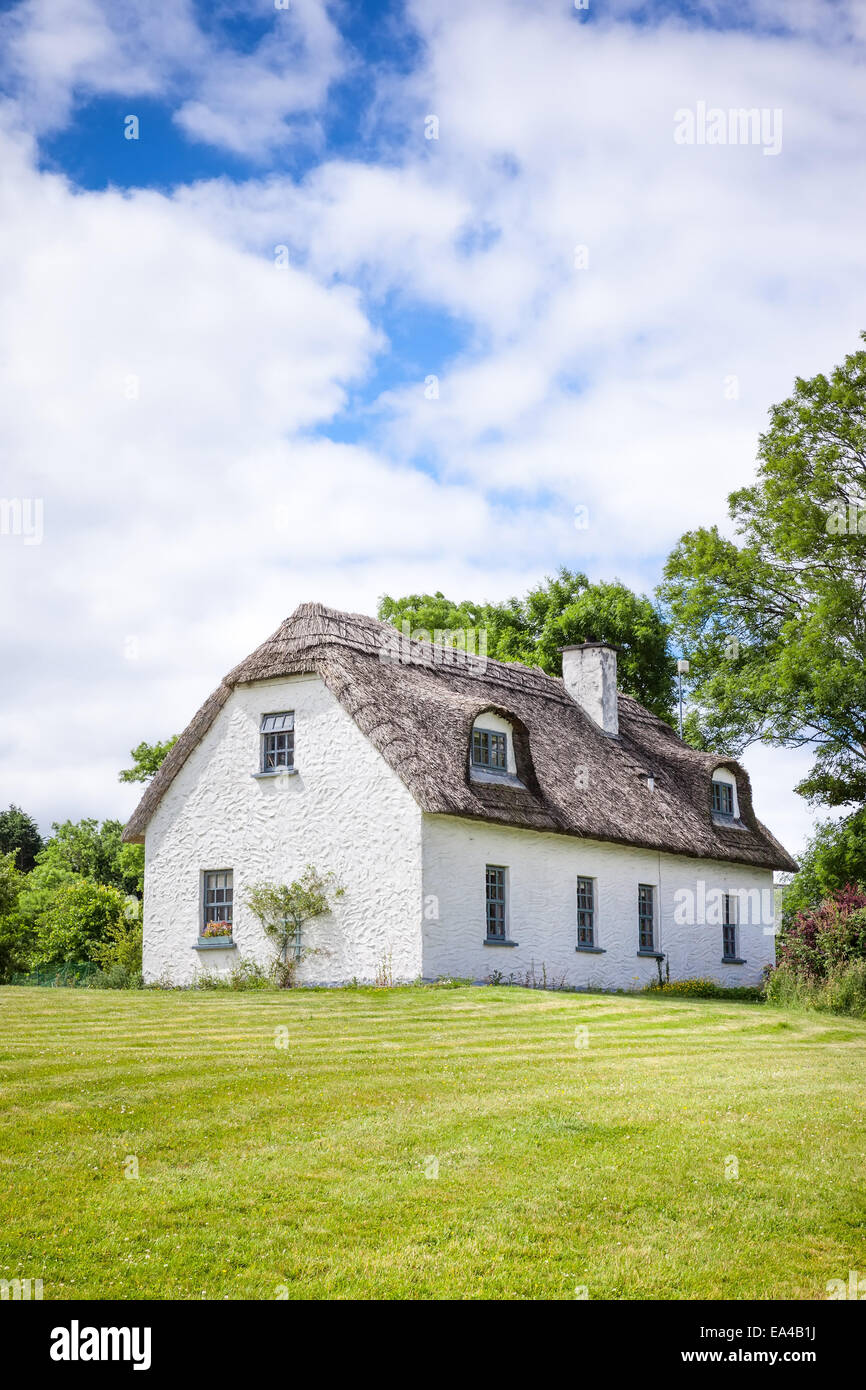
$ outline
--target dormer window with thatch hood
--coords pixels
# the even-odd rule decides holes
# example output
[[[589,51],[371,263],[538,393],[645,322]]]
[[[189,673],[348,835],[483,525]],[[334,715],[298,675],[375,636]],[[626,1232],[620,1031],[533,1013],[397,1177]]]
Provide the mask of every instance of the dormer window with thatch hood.
[[[510,783],[516,785],[522,785],[518,770],[514,740],[514,728],[511,722],[502,715],[492,710],[485,710],[474,719],[470,736],[469,763],[470,776],[472,780]]]
[[[713,816],[726,821],[734,821],[739,820],[739,810],[736,777],[728,768],[719,767],[714,770],[712,777],[712,808]]]

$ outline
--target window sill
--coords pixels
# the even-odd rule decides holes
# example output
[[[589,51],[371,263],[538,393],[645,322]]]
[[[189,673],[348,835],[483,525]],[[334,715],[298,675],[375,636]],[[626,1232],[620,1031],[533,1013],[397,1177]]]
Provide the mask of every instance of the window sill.
[[[743,965],[747,963],[747,959],[736,957],[723,956],[721,960],[721,964],[738,965]]]
[[[256,779],[269,779],[282,776],[291,776],[298,775],[298,768],[280,768],[277,769],[252,773],[251,776]]]
[[[577,952],[589,954],[602,954],[606,953],[606,948],[600,948],[596,946],[578,945],[574,948]]]
[[[219,949],[236,949],[236,944],[231,937],[214,937],[208,938],[200,937],[192,949],[198,950]]]
[[[483,944],[489,947],[516,947],[520,944],[515,941],[502,938],[485,938]]]
[[[636,953],[638,957],[652,958],[658,960],[664,959],[664,953],[655,950],[643,949],[639,949]]]
[[[517,775],[506,771],[483,767],[479,765],[471,764],[470,769],[470,780],[480,784],[516,787],[525,789],[525,785]]]

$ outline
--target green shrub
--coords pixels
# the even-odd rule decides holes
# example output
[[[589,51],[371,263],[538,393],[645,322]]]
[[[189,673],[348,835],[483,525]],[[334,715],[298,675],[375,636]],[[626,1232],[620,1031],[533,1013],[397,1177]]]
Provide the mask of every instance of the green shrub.
[[[123,971],[129,976],[140,976],[142,971],[143,929],[140,904],[134,899],[128,899],[123,919],[112,922],[107,929],[104,940],[95,944],[92,949],[92,957],[106,975],[115,970]]]
[[[834,967],[822,978],[799,971],[791,962],[784,962],[769,974],[766,987],[766,1000],[776,1006],[795,1009],[812,1009],[866,1019],[866,960],[858,959]]]
[[[281,982],[282,972],[285,962],[277,962],[270,970],[249,959],[243,959],[227,974],[203,972],[196,977],[192,988],[199,990],[228,991],[250,991],[271,990],[284,987]]]
[[[139,989],[143,987],[143,977],[140,970],[131,970],[122,964],[116,962],[105,969],[100,970],[86,982],[93,988],[104,989]]]
[[[818,908],[797,914],[785,927],[779,938],[777,952],[779,964],[788,965],[799,974],[818,979],[826,978],[831,972],[853,960],[866,958],[866,893],[851,885],[823,900]]]
[[[107,941],[112,928],[126,921],[127,899],[119,889],[80,878],[61,885],[48,909],[39,918],[32,960],[34,966],[94,959],[94,950],[102,943]]]
[[[757,986],[724,986],[711,979],[696,977],[689,979],[670,981],[660,984],[656,981],[645,986],[640,992],[646,994],[659,994],[695,998],[713,998],[752,1002],[760,1002],[764,997],[763,987]]]

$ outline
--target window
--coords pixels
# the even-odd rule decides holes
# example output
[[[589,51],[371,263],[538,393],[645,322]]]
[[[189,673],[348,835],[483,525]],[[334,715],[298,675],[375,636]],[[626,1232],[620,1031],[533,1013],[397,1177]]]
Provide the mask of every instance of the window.
[[[233,899],[233,870],[205,871],[203,903],[204,909],[203,935],[207,934],[206,929],[214,924],[226,924],[231,935]]]
[[[593,878],[577,877],[577,938],[579,946],[593,947],[595,943],[594,934],[594,882]]]
[[[734,814],[734,805],[733,786],[729,783],[714,779],[712,785],[712,807],[714,813],[733,818]]]
[[[294,759],[294,712],[283,712],[263,715],[261,723],[261,771],[292,770]]]
[[[506,936],[506,867],[486,865],[486,908],[487,938],[497,940],[504,940]]]
[[[639,884],[638,892],[639,951],[654,951],[654,885]]]
[[[737,912],[738,902],[736,895],[725,893],[723,900],[723,958],[729,960],[738,959],[738,916]]]
[[[505,733],[475,728],[472,734],[472,764],[477,766],[506,771],[507,767],[507,737]]]

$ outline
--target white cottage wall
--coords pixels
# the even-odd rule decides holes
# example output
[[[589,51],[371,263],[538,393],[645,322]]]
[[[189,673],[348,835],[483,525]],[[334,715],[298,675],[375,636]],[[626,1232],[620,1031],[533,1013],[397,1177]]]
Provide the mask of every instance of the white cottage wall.
[[[772,871],[749,866],[694,859],[596,841],[588,841],[449,817],[425,815],[423,823],[423,889],[425,905],[423,971],[425,978],[451,976],[485,979],[494,971],[521,976],[532,967],[573,986],[634,989],[657,978],[656,960],[638,955],[638,883],[656,887],[656,947],[668,956],[672,980],[699,976],[730,985],[759,983],[764,965],[774,962]],[[508,935],[517,945],[485,945],[485,865],[508,867]],[[718,912],[721,892],[758,891],[763,914],[741,912],[739,950],[745,964],[723,964],[721,918]],[[576,950],[576,876],[596,879],[596,942],[599,954]]]
[[[144,978],[188,985],[199,971],[229,972],[242,957],[267,963],[274,951],[243,899],[257,880],[292,881],[308,863],[337,873],[346,889],[331,915],[315,920],[304,929],[304,943],[318,950],[301,964],[300,980],[319,984],[373,979],[386,964],[396,980],[410,980],[421,974],[421,813],[412,796],[317,675],[250,683],[237,687],[212,726],[171,783],[150,821],[145,839]],[[228,868],[234,873],[234,949],[195,950],[200,926],[203,871]],[[296,775],[259,778],[261,714],[294,709]]]

